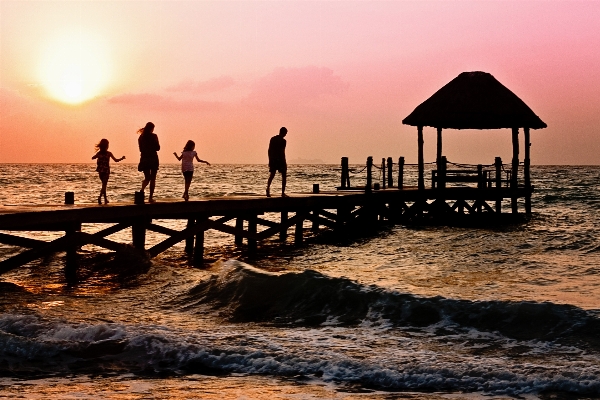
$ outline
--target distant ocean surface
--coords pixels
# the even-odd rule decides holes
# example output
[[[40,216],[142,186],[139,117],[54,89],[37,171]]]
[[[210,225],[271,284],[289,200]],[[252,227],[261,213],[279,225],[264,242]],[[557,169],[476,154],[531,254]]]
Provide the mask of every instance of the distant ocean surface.
[[[81,250],[80,284],[68,287],[63,277],[64,253],[39,260],[0,276],[0,398],[167,399],[578,399],[600,398],[600,167],[533,166],[533,218],[526,224],[491,229],[391,226],[369,235],[341,240],[327,233],[309,238],[302,248],[272,240],[259,246],[259,255],[251,260],[230,236],[211,231],[206,234],[206,267],[191,268],[180,243],[151,261],[137,255],[117,255],[87,246]],[[0,164],[0,204],[61,204],[65,191],[75,191],[76,202],[95,202],[101,185],[91,164]],[[263,194],[268,173],[265,165],[197,165],[190,197]],[[290,165],[288,191],[310,191],[315,182],[325,191],[340,185],[338,165]],[[131,201],[142,180],[134,164],[113,164],[108,193],[110,202]],[[156,200],[181,197],[184,185],[178,165],[162,165],[157,180]],[[0,244],[0,260],[18,252],[17,248]],[[24,236],[51,239],[54,233],[22,232]],[[110,236],[116,241],[130,242],[129,231]],[[180,230],[185,222],[157,221]],[[415,171],[409,168],[406,179],[414,184]],[[147,237],[148,244],[159,242],[161,235]],[[278,194],[280,182],[277,177],[272,191]],[[83,225],[88,233],[102,228]]]

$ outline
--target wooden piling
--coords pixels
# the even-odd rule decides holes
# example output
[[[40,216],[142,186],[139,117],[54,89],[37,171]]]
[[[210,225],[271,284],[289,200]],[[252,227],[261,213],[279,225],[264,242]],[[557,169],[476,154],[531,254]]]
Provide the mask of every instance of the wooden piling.
[[[194,237],[195,236],[191,235],[186,238],[185,252],[190,255],[193,254],[194,250]],[[186,229],[187,227],[188,229],[193,227],[195,223],[195,219],[190,217],[187,221]]]
[[[251,235],[256,235],[257,233],[257,215],[251,215],[248,219],[248,233]],[[257,239],[254,237],[248,237],[247,241],[248,245],[248,251],[251,255],[255,255],[257,251]]]
[[[349,168],[349,161],[348,157],[342,157],[341,160],[341,189],[345,189],[350,187]]]
[[[495,185],[497,190],[501,190],[502,178],[502,162],[501,157],[495,157]],[[495,204],[495,209],[496,213],[500,214],[501,212],[501,206],[502,200],[501,198],[497,198]]]
[[[68,228],[65,232],[65,237],[67,238],[66,253],[66,259],[64,271],[65,278],[68,283],[74,283],[77,281],[78,259],[77,251],[79,247],[77,237],[77,232],[80,228],[78,229],[74,226]]]
[[[193,258],[194,256],[194,265],[198,266],[202,266],[204,262],[204,248],[205,228],[196,233],[195,238],[194,253]],[[208,216],[204,215],[198,215],[196,219],[196,224],[204,224],[209,220]]]
[[[284,210],[285,211],[281,211],[280,224],[281,222],[281,229],[279,233],[280,235],[280,240],[284,242],[287,240],[288,232],[287,222],[288,220],[288,211]]]
[[[381,167],[381,171],[382,185],[381,185],[383,189],[386,189],[386,165],[385,158],[382,158]]]
[[[132,224],[132,240],[134,248],[142,250],[145,250],[145,246],[146,228],[147,221],[144,219],[139,219]]]
[[[518,212],[518,206],[516,192],[518,188],[518,178],[519,156],[519,142],[518,138],[519,132],[519,128],[513,128],[512,131],[513,156],[512,163],[511,188],[515,194],[511,199],[511,205],[512,213],[517,214]]]
[[[237,246],[238,244],[238,246],[243,244],[243,237],[240,233],[243,229],[244,223],[244,219],[241,217],[237,217],[236,220],[235,229],[236,227],[236,232],[234,241]]]
[[[530,168],[530,149],[531,145],[530,138],[530,129],[526,127],[524,129],[524,177],[524,181],[525,187],[527,191],[525,198],[525,211],[527,215],[531,215],[531,193]]]
[[[365,192],[367,193],[371,193],[372,191],[372,177],[373,157],[371,156],[370,155],[367,159],[366,167],[367,171],[367,175],[365,188]]]
[[[424,169],[424,160],[423,147],[424,143],[423,136],[423,126],[418,126],[418,190],[425,190]]]
[[[439,158],[438,165],[438,187],[445,190],[446,186],[447,164],[447,160],[446,156],[442,156]]]
[[[393,181],[393,161],[392,157],[388,157],[387,160],[387,179],[388,187],[391,188],[394,186]]]
[[[399,167],[398,174],[398,189],[402,190],[404,188],[403,183],[404,169],[404,165],[405,161],[404,157],[399,157],[399,160],[398,165],[399,163],[398,169]]]
[[[296,222],[295,227],[294,242],[296,246],[301,246],[303,242],[303,227],[304,219],[302,218],[298,218]],[[302,212],[300,209],[295,216],[299,216]]]
[[[64,193],[64,204],[69,205],[71,205],[75,203],[74,196],[74,192],[70,191],[68,191]]]

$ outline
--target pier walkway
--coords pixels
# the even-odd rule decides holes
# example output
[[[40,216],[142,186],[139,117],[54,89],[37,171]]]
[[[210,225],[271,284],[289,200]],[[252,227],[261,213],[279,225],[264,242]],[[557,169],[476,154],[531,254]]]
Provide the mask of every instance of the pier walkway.
[[[202,264],[204,255],[204,236],[207,231],[214,230],[231,235],[237,245],[246,244],[248,253],[253,254],[261,241],[278,234],[283,241],[292,229],[296,245],[302,244],[305,230],[317,231],[321,228],[340,230],[384,223],[404,223],[469,216],[477,218],[507,216],[501,212],[500,205],[503,199],[526,198],[531,192],[524,188],[491,187],[487,188],[456,187],[419,189],[415,186],[377,190],[343,190],[315,193],[296,193],[284,198],[247,195],[193,199],[188,202],[169,200],[149,204],[113,203],[106,205],[86,204],[34,205],[0,205],[0,243],[26,248],[19,254],[0,261],[0,274],[55,252],[67,252],[65,271],[67,276],[75,274],[77,267],[77,250],[82,246],[90,244],[115,251],[137,248],[154,257],[181,241],[186,241],[186,250],[193,258],[195,264]],[[51,231],[64,232],[63,236],[51,241],[46,241],[15,235],[15,231]],[[181,231],[158,225],[156,220],[177,219],[186,221],[186,227]],[[163,241],[148,248],[145,242],[147,230],[168,236]],[[131,229],[131,243],[121,243],[106,237],[126,229]],[[113,224],[93,234],[82,232],[82,224]],[[264,218],[264,214],[271,214],[269,219]]]

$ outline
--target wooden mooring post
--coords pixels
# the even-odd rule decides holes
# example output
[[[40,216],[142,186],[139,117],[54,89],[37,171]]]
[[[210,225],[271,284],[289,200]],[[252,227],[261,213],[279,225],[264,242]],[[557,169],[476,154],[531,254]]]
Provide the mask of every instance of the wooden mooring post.
[[[341,184],[340,188],[343,189],[350,188],[349,166],[349,161],[348,157],[342,157],[341,160]]]
[[[501,157],[495,157],[494,166],[495,164],[495,185],[498,192],[501,189],[502,181],[502,161]],[[495,210],[497,214],[501,214],[501,207],[502,201],[501,197],[497,197],[495,203]]]
[[[394,186],[393,181],[393,161],[392,157],[388,157],[387,160],[387,179],[388,187],[391,188]]]
[[[404,171],[404,165],[405,161],[404,157],[399,157],[398,166],[398,189],[402,190],[404,187],[403,183]]]
[[[374,157],[370,156],[367,158],[366,167],[367,173],[365,189],[365,193],[371,193],[372,191],[372,174],[373,162],[373,158]]]

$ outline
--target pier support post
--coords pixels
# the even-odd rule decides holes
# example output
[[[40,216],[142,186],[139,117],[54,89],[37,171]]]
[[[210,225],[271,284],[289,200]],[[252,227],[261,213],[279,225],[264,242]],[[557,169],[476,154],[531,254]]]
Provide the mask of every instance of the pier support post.
[[[404,157],[399,157],[399,162],[398,181],[398,189],[402,190],[403,188],[404,165],[405,162]]]
[[[531,145],[530,138],[530,129],[526,127],[524,130],[524,178],[524,182],[526,190],[525,201],[525,210],[527,216],[531,215],[531,194],[530,167],[530,149]]]
[[[195,266],[202,266],[204,262],[204,245],[205,229],[203,229],[195,234],[195,238],[194,253],[193,258],[193,262]],[[196,224],[203,224],[208,220],[208,216],[204,215],[199,215],[196,220]]]
[[[423,126],[418,126],[418,190],[425,190],[424,173],[424,162],[423,147],[424,143],[423,136]]]
[[[442,156],[442,128],[438,127],[437,130],[437,144],[436,161],[438,161],[438,163]],[[439,165],[438,164],[438,169],[439,169]]]
[[[288,211],[282,211],[280,221],[281,225],[280,236],[280,240],[284,242],[287,240],[288,230],[287,224],[288,218]]]
[[[256,235],[257,233],[257,215],[251,215],[248,219],[248,233],[251,235]],[[257,251],[257,239],[254,237],[249,237],[247,241],[248,243],[248,251],[251,255],[255,255]]]
[[[144,219],[140,219],[132,225],[132,240],[134,248],[142,250],[145,250],[146,226],[148,221]]]
[[[77,279],[78,262],[78,258],[77,251],[79,247],[77,238],[77,232],[82,228],[75,226],[73,226],[68,228],[65,232],[65,236],[69,239],[67,244],[66,251],[66,260],[64,272],[66,281],[71,284],[72,283],[76,283]]]
[[[301,246],[303,242],[303,226],[304,220],[305,219],[301,218],[297,220],[295,227],[294,242],[296,246]],[[299,210],[298,209],[297,215],[299,215],[303,211]]]
[[[235,226],[236,230],[240,231],[243,230],[244,223],[244,219],[241,217],[237,217]],[[238,245],[238,246],[243,244],[243,236],[239,234],[235,234],[235,238],[234,240],[236,245]]]
[[[367,171],[367,175],[365,188],[365,192],[367,193],[371,193],[372,191],[372,177],[373,157],[371,156],[370,155],[367,159],[366,167]]]
[[[438,188],[445,189],[446,187],[447,164],[447,160],[446,156],[441,156],[438,160]]]
[[[393,181],[393,162],[392,157],[388,157],[387,160],[387,179],[388,187],[391,188],[394,186]]]
[[[497,190],[500,191],[501,187],[502,179],[502,162],[501,157],[495,157],[495,185]],[[496,200],[495,205],[495,210],[498,215],[502,212],[501,209],[502,198],[498,197]]]
[[[190,255],[193,253],[194,249],[194,237],[195,236],[191,235],[186,238],[186,241],[185,252]],[[194,218],[189,218],[187,222],[186,228],[191,228],[194,226],[195,222]]]
[[[319,229],[319,224],[318,220],[319,216],[319,209],[314,209],[312,212],[313,219],[312,221],[312,225],[311,229],[313,233],[318,233]]]
[[[519,133],[519,128],[512,128],[512,137],[513,151],[512,168],[511,183],[511,187],[513,194],[511,201],[511,207],[514,214],[518,213],[517,193],[518,187],[518,178],[519,156],[519,141],[518,137]]]
[[[342,157],[341,160],[341,189],[345,189],[350,187],[349,168],[349,162],[348,157]]]

